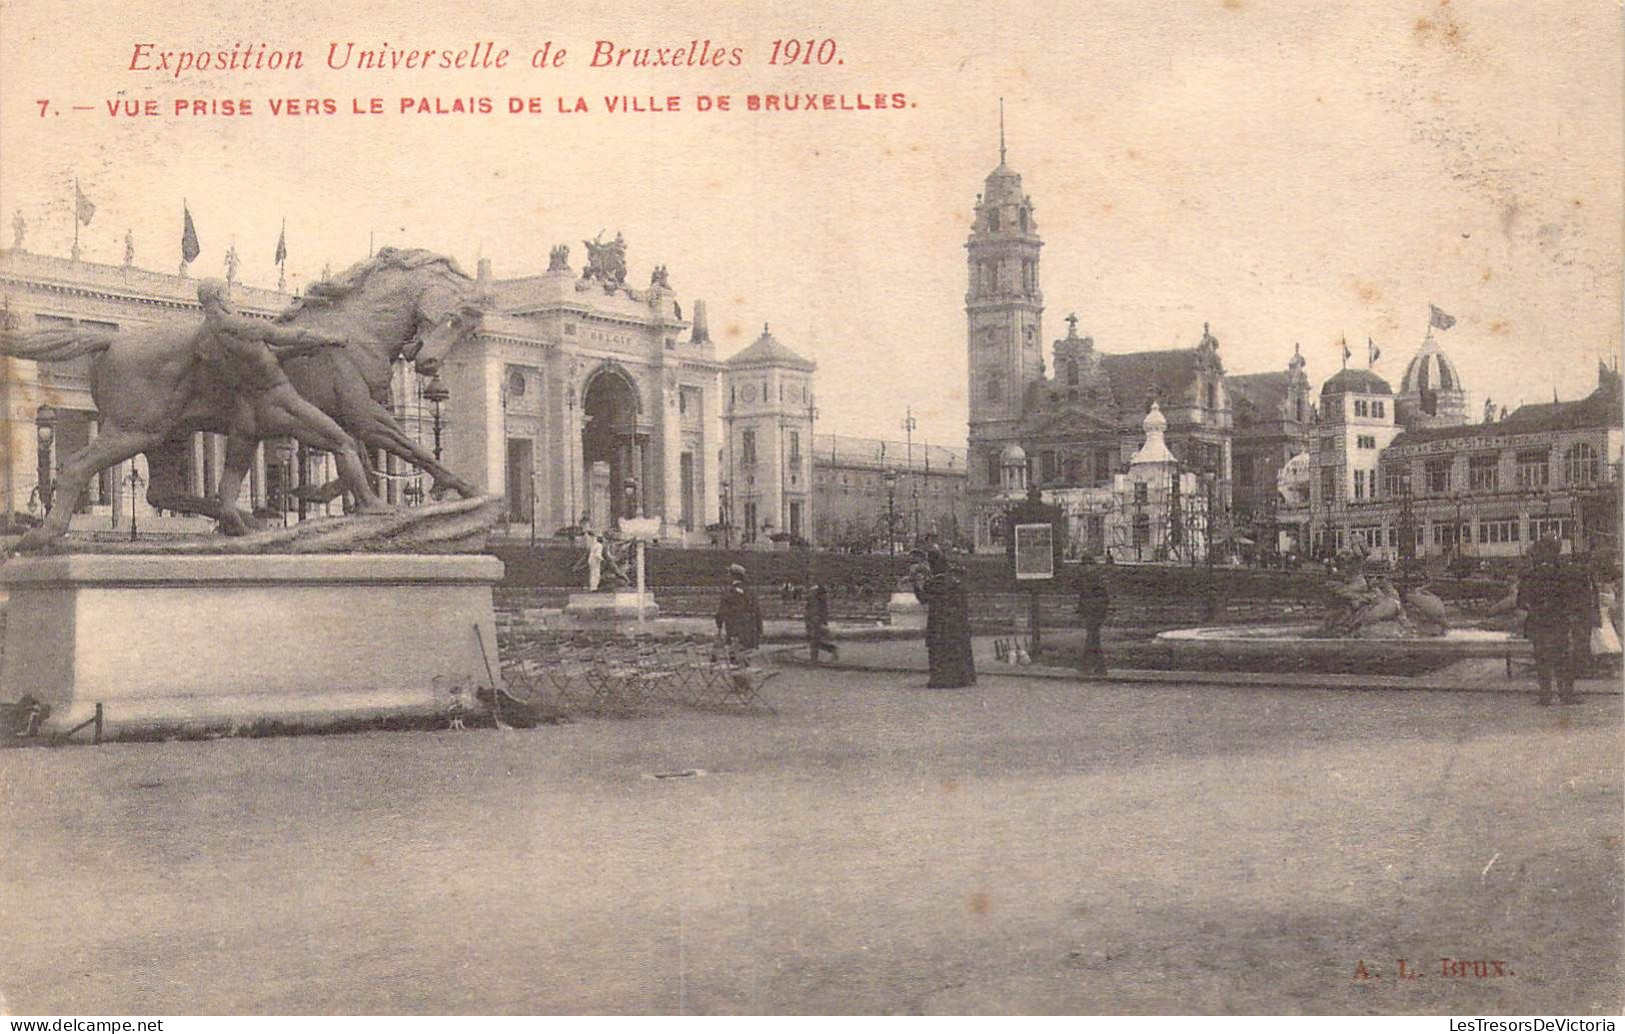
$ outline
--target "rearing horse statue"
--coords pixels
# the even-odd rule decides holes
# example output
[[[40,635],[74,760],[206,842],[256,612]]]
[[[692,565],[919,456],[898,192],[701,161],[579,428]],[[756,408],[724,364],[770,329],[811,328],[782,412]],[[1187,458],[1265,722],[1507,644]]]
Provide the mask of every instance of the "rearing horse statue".
[[[157,507],[215,517],[226,534],[243,534],[248,526],[235,504],[258,440],[242,432],[242,393],[207,362],[210,351],[199,338],[212,330],[194,318],[181,318],[113,334],[72,329],[0,334],[0,354],[43,362],[63,361],[92,354],[91,385],[100,423],[99,436],[64,462],[45,522],[18,541],[18,550],[38,549],[63,535],[80,494],[96,473],[141,453],[149,459],[149,502]],[[389,410],[389,392],[394,362],[404,356],[421,375],[433,376],[452,347],[478,332],[481,315],[473,281],[451,259],[425,251],[386,248],[331,280],[316,284],[274,322],[345,344],[285,360],[282,367],[298,393],[326,414],[364,450],[379,448],[418,466],[432,476],[435,497],[451,490],[468,499],[476,494],[474,487],[451,473],[406,433]],[[185,458],[191,432],[208,431],[228,436],[223,474],[213,499],[184,494]]]

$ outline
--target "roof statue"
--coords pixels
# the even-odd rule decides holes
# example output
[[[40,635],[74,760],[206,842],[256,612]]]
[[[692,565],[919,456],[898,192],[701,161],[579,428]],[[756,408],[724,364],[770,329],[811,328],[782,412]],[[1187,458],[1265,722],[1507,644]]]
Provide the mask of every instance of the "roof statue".
[[[560,244],[553,247],[550,251],[548,272],[569,271],[569,246],[565,244]]]
[[[592,241],[583,241],[588,253],[588,263],[582,274],[584,279],[595,279],[602,282],[607,293],[612,292],[624,285],[627,273],[626,260],[626,242],[619,231],[614,241],[606,243],[602,241],[602,231]]]

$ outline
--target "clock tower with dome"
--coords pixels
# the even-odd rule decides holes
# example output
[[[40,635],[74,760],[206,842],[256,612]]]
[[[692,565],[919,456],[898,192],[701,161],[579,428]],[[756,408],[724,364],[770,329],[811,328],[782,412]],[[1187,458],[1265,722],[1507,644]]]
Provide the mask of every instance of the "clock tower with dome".
[[[1001,105],[999,165],[989,174],[975,205],[973,225],[967,242],[968,282],[966,301],[969,392],[969,489],[972,499],[989,498],[1000,491],[1002,449],[1015,436],[1023,411],[1023,396],[1027,385],[1043,376],[1042,341],[1043,297],[1040,289],[1039,258],[1043,242],[1038,234],[1032,201],[1023,191],[1021,177],[1007,166]]]
[[[775,536],[812,541],[811,500],[812,428],[815,415],[812,378],[817,366],[778,341],[765,324],[758,340],[724,362],[723,415],[726,426],[723,452],[719,464],[724,484],[720,508],[727,524],[732,544],[770,544]]]

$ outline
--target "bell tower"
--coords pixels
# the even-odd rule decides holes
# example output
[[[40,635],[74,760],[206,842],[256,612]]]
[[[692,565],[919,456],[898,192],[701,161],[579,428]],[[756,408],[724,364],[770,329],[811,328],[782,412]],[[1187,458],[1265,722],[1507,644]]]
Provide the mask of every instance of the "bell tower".
[[[1023,193],[1021,177],[1006,166],[1002,101],[1000,117],[1000,164],[988,176],[975,206],[974,221],[966,246],[968,255],[968,287],[966,299],[969,394],[970,487],[973,491],[998,489],[998,458],[1005,444],[1014,440],[1027,384],[1042,376],[1042,298],[1039,275],[1040,240],[1030,198]]]

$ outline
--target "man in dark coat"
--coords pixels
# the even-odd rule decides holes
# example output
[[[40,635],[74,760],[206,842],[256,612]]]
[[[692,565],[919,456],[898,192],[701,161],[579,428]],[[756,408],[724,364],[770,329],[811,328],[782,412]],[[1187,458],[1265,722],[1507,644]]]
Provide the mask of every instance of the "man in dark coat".
[[[1526,611],[1525,634],[1532,642],[1538,687],[1537,704],[1550,705],[1555,680],[1558,696],[1563,704],[1577,704],[1582,701],[1573,688],[1577,667],[1589,656],[1590,631],[1597,621],[1596,593],[1588,573],[1581,565],[1563,562],[1558,541],[1550,537],[1537,542],[1530,550],[1531,567],[1520,582],[1516,608]]]
[[[1101,631],[1110,611],[1110,597],[1106,583],[1092,557],[1086,554],[1082,557],[1076,583],[1078,597],[1077,610],[1085,626],[1087,637],[1083,654],[1079,662],[1080,674],[1103,677],[1108,674],[1102,646]]]
[[[811,585],[806,594],[805,623],[811,661],[816,664],[821,660],[821,651],[828,651],[832,660],[838,659],[838,647],[830,640],[828,628],[829,610],[827,589],[821,584]]]
[[[727,642],[736,644],[747,650],[753,650],[760,644],[763,630],[763,618],[759,602],[755,594],[746,583],[746,571],[741,565],[730,565],[730,584],[723,593],[715,619],[718,632]]]

